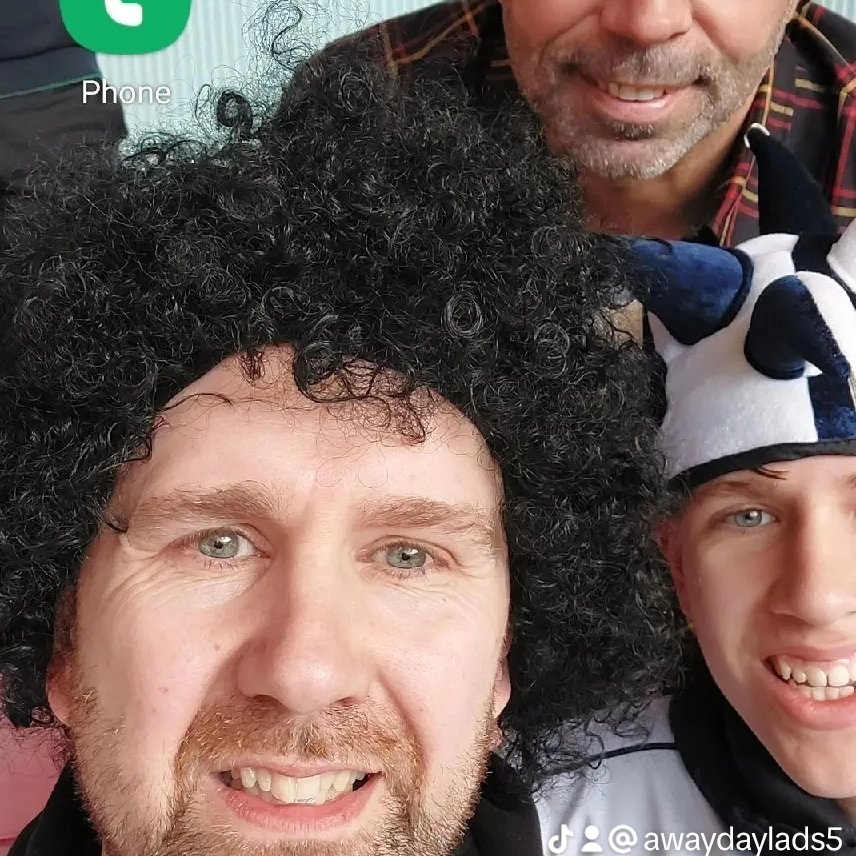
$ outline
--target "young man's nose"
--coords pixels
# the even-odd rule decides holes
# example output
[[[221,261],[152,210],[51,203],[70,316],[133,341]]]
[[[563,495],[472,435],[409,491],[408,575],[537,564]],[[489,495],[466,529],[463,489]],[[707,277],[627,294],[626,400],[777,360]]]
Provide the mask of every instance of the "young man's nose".
[[[781,554],[782,567],[776,570],[776,578],[770,594],[770,606],[777,614],[795,618],[809,626],[830,626],[850,615],[856,616],[856,528],[849,514],[819,511],[800,525]]]
[[[686,33],[691,27],[693,19],[693,0],[602,0],[600,18],[601,25],[608,34],[621,40],[643,47],[648,47],[667,42]]]
[[[333,550],[322,552],[308,550],[287,559],[281,559],[268,571],[261,616],[253,622],[253,629],[239,655],[238,670],[238,690],[246,697],[268,696],[278,701],[289,714],[297,716],[318,712],[336,703],[354,703],[367,695],[374,676],[367,646],[367,605],[360,579],[345,557]]]

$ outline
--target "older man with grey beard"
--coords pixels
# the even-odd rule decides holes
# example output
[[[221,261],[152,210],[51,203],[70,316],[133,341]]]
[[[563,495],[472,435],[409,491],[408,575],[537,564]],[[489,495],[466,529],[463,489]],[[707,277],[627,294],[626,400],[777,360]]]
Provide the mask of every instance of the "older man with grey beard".
[[[444,66],[464,76],[479,103],[493,111],[522,92],[542,121],[552,148],[578,165],[593,226],[603,231],[671,238],[692,238],[732,245],[757,234],[755,161],[742,142],[744,128],[759,122],[795,152],[822,184],[841,228],[856,214],[856,169],[852,156],[856,109],[852,94],[856,80],[856,26],[815,3],[798,0],[468,0],[454,0],[382,23],[355,38],[375,42],[395,75],[434,74]]]

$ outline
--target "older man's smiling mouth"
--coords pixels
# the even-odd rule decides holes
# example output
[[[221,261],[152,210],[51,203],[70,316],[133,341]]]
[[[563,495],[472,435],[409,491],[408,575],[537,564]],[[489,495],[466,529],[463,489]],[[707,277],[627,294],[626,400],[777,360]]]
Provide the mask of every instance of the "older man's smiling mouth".
[[[567,81],[587,99],[590,114],[607,120],[635,124],[652,124],[665,119],[668,114],[692,94],[693,82],[679,85],[657,82],[653,80],[632,82],[618,79],[601,79],[589,76],[579,69],[571,68]]]

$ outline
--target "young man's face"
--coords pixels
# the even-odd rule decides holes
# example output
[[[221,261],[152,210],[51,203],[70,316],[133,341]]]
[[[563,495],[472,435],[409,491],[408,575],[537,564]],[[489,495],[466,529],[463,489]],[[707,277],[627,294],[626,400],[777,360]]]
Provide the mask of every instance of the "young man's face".
[[[692,623],[709,668],[721,690],[790,777],[811,794],[839,800],[856,797],[856,569],[856,457],[829,456],[772,465],[763,470],[771,475],[744,471],[717,479],[696,491],[684,513],[664,526],[663,544],[673,572],[683,610]]]
[[[478,432],[450,406],[430,418],[427,440],[407,443],[393,428],[378,427],[382,412],[312,404],[298,394],[287,371],[270,361],[264,388],[252,387],[229,360],[183,391],[155,435],[152,457],[128,468],[112,501],[112,514],[128,523],[124,535],[105,529],[89,550],[76,593],[70,645],[56,656],[49,691],[54,710],[70,726],[78,777],[108,856],[357,855],[449,855],[469,818],[509,693],[505,659],[505,634],[509,613],[509,578],[500,511],[501,479]]]
[[[796,0],[543,0],[502,0],[506,35],[512,67],[522,90],[544,123],[552,149],[575,160],[584,169],[609,178],[654,178],[669,170],[698,143],[729,122],[736,131],[778,47]]]

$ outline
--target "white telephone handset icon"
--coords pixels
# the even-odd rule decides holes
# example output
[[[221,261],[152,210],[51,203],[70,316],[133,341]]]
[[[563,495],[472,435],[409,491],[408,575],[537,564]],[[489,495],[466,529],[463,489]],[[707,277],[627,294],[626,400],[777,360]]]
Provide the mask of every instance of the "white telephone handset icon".
[[[104,0],[105,6],[107,13],[112,20],[118,24],[129,27],[139,27],[143,22],[143,6],[139,3],[126,0]]]

